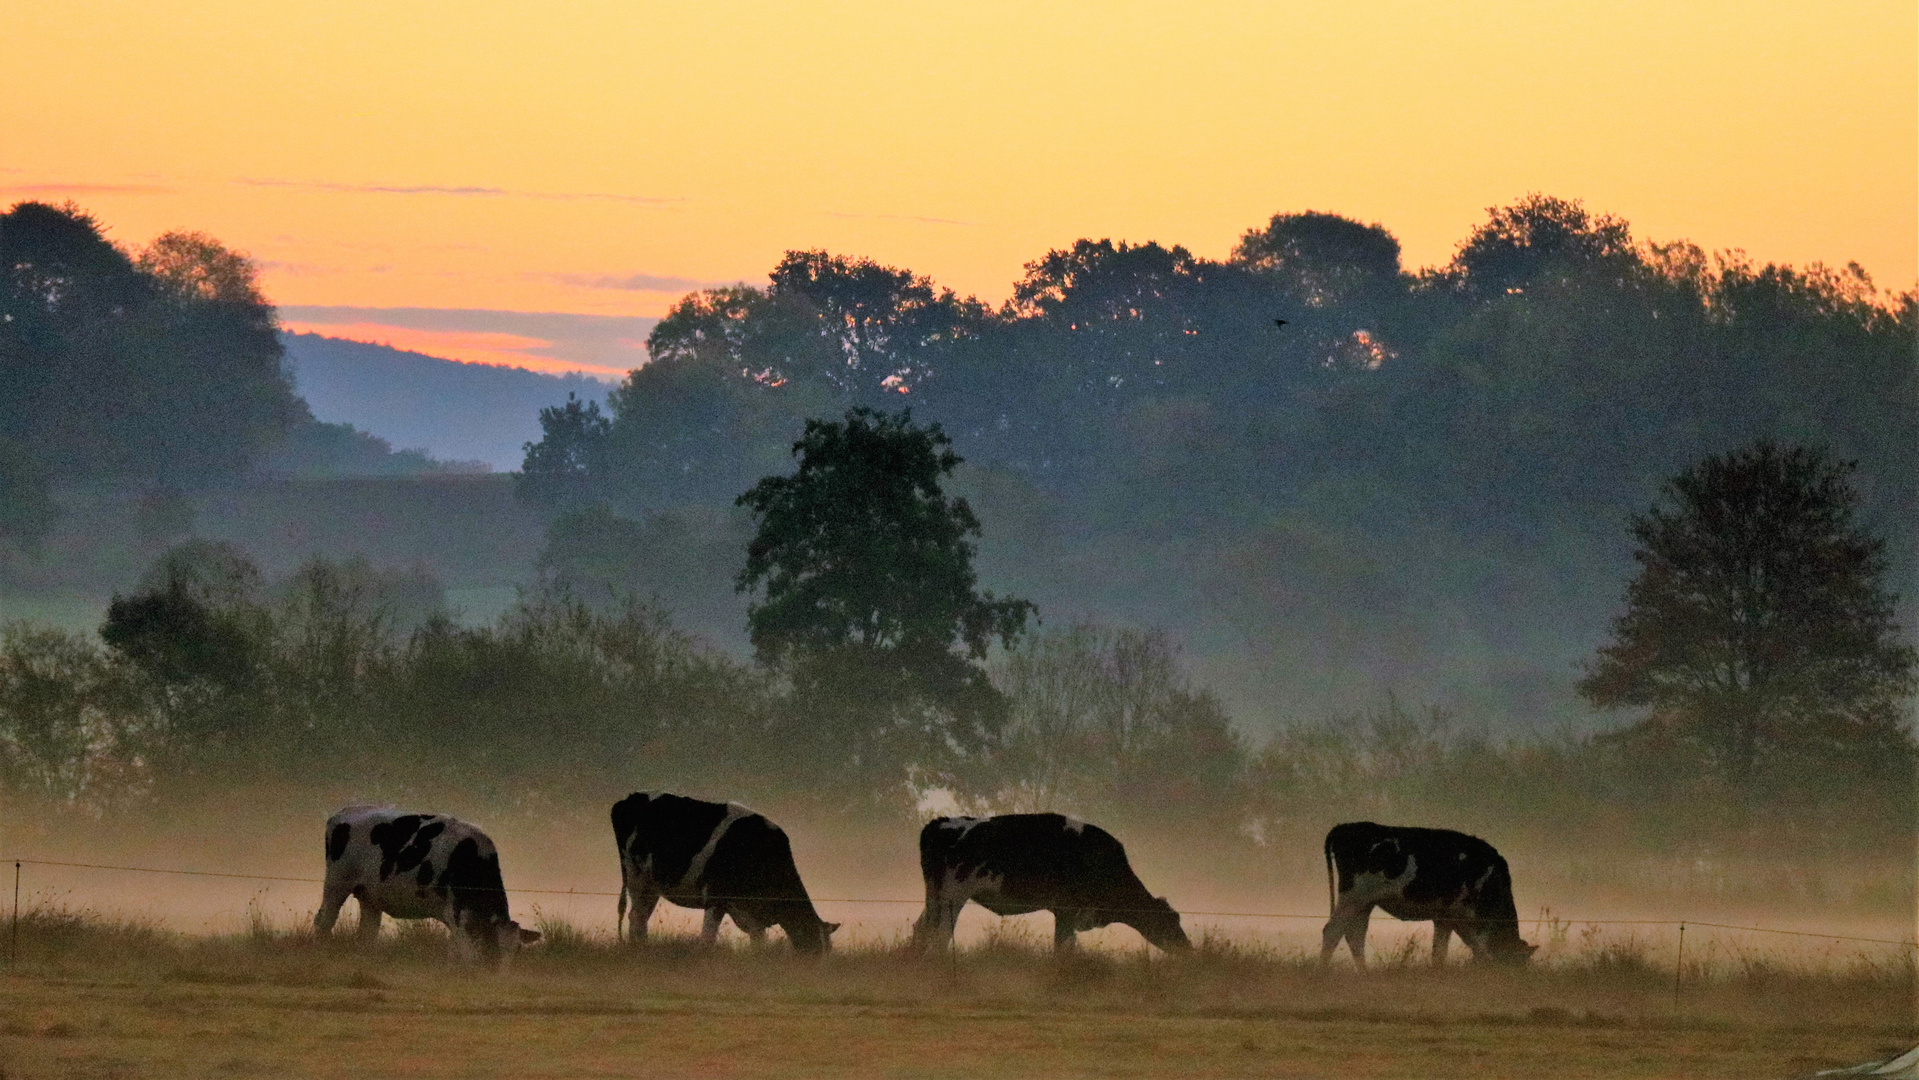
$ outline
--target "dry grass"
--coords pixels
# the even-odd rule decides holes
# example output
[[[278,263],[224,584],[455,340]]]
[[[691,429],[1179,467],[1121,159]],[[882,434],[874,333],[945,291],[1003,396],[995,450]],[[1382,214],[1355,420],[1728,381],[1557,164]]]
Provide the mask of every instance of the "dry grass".
[[[1671,966],[1659,967],[1634,940],[1591,937],[1532,970],[1432,969],[1411,949],[1366,973],[1321,970],[1299,953],[1213,936],[1180,960],[1131,949],[1051,957],[1032,926],[1012,922],[952,958],[922,959],[879,943],[840,951],[820,962],[795,958],[782,946],[705,948],[683,938],[625,947],[554,918],[535,919],[550,939],[501,976],[448,963],[444,935],[434,926],[406,925],[363,952],[344,936],[323,942],[254,912],[240,933],[195,938],[137,923],[42,906],[22,919],[19,965],[0,978],[0,1076],[17,1078],[123,1076],[442,1077],[738,1076],[795,1077],[1243,1077],[1344,1076],[1789,1077],[1907,1047],[1916,1039],[1913,963],[1894,954],[1805,957],[1757,953],[1690,962],[1676,1009]]]

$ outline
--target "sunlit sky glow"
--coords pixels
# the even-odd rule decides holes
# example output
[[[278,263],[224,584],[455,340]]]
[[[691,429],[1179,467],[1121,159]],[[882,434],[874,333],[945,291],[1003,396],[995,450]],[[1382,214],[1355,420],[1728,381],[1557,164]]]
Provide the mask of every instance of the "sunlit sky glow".
[[[231,2],[18,4],[9,9],[0,85],[0,201],[74,198],[135,245],[168,228],[201,228],[258,258],[270,296],[286,305],[657,316],[691,287],[762,278],[785,248],[820,247],[910,267],[962,292],[1003,299],[1025,262],[1081,236],[1178,243],[1214,258],[1276,211],[1326,209],[1391,227],[1413,266],[1440,263],[1489,206],[1540,190],[1626,217],[1640,237],[1742,248],[1762,261],[1862,263],[1882,286],[1904,290],[1919,280],[1919,14],[1912,3],[1045,4],[743,3]],[[445,326],[411,325],[408,347],[537,366],[538,344],[489,336],[449,313]],[[303,326],[402,344],[392,326],[365,315]],[[550,363],[618,368],[629,361],[612,351]]]

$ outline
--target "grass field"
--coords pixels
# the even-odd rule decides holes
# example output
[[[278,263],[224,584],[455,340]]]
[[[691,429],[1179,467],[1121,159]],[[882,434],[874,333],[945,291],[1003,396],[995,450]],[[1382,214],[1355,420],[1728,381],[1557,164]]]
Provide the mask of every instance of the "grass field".
[[[146,925],[41,906],[22,919],[19,963],[0,978],[0,1078],[69,1077],[1297,1077],[1791,1077],[1908,1048],[1916,1039],[1913,962],[1894,953],[1783,960],[1755,953],[1690,964],[1676,1005],[1672,968],[1655,966],[1630,941],[1596,942],[1529,970],[1433,969],[1407,948],[1362,975],[1344,967],[1322,972],[1304,956],[1212,938],[1179,960],[1126,946],[1057,959],[1039,947],[1039,927],[1017,923],[950,958],[922,959],[874,942],[809,963],[780,946],[704,948],[680,938],[636,948],[585,935],[566,922],[546,922],[547,939],[502,976],[449,963],[438,927],[408,926],[367,950],[267,924],[224,936],[188,936]]]

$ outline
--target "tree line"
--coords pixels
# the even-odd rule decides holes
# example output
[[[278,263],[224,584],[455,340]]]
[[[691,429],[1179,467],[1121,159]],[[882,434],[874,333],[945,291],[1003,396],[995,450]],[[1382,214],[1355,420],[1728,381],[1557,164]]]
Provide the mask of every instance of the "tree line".
[[[1444,266],[1411,273],[1387,229],[1320,212],[1281,214],[1245,234],[1228,259],[1207,261],[1180,247],[1086,239],[1032,261],[1000,308],[959,296],[910,271],[819,251],[788,252],[762,286],[697,291],[678,302],[647,339],[650,357],[599,410],[577,405],[547,411],[543,441],[529,447],[523,476],[527,497],[558,507],[604,502],[632,516],[699,502],[721,505],[780,463],[807,418],[838,415],[845,407],[901,408],[942,425],[973,465],[1008,471],[1110,519],[1124,509],[1128,526],[1194,533],[1293,509],[1316,510],[1363,485],[1380,507],[1523,531],[1565,512],[1630,510],[1682,465],[1762,436],[1826,446],[1879,480],[1868,496],[1873,515],[1913,511],[1919,449],[1919,387],[1911,360],[1919,293],[1881,294],[1857,266],[1800,270],[1678,244],[1636,242],[1625,222],[1558,198],[1533,196],[1491,211]]]
[[[316,422],[285,369],[276,310],[260,289],[254,262],[202,232],[170,230],[135,251],[108,239],[104,224],[76,206],[24,201],[0,214],[0,552],[32,548],[46,537],[60,515],[57,490],[103,486],[151,492],[162,500],[266,470],[321,475],[433,471],[439,464],[346,425]]]
[[[1765,441],[1697,463],[1668,481],[1665,502],[1634,521],[1639,563],[1609,644],[1592,659],[1579,689],[1598,706],[1647,709],[1636,721],[1596,737],[1495,737],[1434,708],[1415,716],[1393,700],[1363,713],[1289,725],[1257,746],[1182,668],[1177,645],[1162,633],[1076,624],[1039,629],[1030,603],[979,591],[972,569],[978,521],[942,488],[959,462],[938,427],[856,406],[840,422],[809,421],[791,473],[766,477],[739,497],[759,523],[738,575],[757,655],[751,666],[700,644],[636,599],[590,606],[555,584],[487,627],[455,626],[429,578],[318,558],[272,585],[233,547],[195,542],[167,553],[133,594],[114,598],[96,643],[15,623],[0,633],[0,797],[44,813],[94,815],[185,805],[250,786],[318,785],[427,798],[479,798],[524,808],[635,784],[747,793],[855,820],[910,818],[932,792],[982,811],[1061,809],[1210,844],[1305,838],[1328,817],[1414,818],[1672,852],[1743,841],[1778,855],[1830,855],[1910,841],[1919,753],[1907,714],[1919,661],[1894,617],[1880,542],[1858,525],[1851,465]]]
[[[1919,515],[1919,377],[1912,362],[1919,294],[1881,292],[1857,266],[1796,268],[1635,237],[1626,223],[1564,199],[1532,196],[1489,211],[1443,266],[1412,271],[1387,228],[1321,212],[1276,214],[1216,261],[1174,245],[1085,239],[1035,258],[999,306],[959,295],[910,270],[817,250],[788,252],[761,286],[700,290],[680,300],[648,339],[651,358],[598,407],[576,402],[547,410],[518,480],[523,496],[552,512],[547,568],[594,595],[624,588],[663,598],[685,622],[724,639],[739,617],[729,599],[733,553],[746,538],[733,498],[782,463],[807,421],[857,406],[912,413],[941,427],[967,462],[960,479],[993,531],[982,554],[998,578],[1047,606],[1178,632],[1261,726],[1283,720],[1300,700],[1315,712],[1348,711],[1389,689],[1535,725],[1587,722],[1564,671],[1591,650],[1615,603],[1611,582],[1631,568],[1628,522],[1683,467],[1765,437],[1859,463],[1860,518],[1883,538],[1892,579],[1909,581],[1919,562],[1909,521]]]

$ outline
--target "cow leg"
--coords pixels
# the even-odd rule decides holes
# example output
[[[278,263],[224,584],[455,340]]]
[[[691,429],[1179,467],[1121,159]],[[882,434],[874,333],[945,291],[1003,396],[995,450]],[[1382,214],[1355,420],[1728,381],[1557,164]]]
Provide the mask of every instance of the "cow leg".
[[[1459,932],[1460,939],[1471,951],[1472,957],[1476,960],[1484,956],[1490,956],[1490,933],[1483,924],[1473,924],[1470,931],[1462,928]]]
[[[1370,907],[1349,921],[1345,934],[1345,938],[1357,970],[1365,970],[1365,960],[1366,939],[1370,918]]]
[[[330,935],[344,902],[351,894],[350,888],[329,884],[323,887],[322,902],[314,917],[314,929],[318,935],[324,937]]]
[[[754,945],[763,944],[768,926],[775,924],[770,920],[760,918],[766,911],[746,912],[736,909],[729,910],[729,915],[736,927],[742,931]]]
[[[702,942],[707,945],[712,945],[716,944],[721,924],[726,915],[725,907],[717,906],[705,908],[701,937]]]
[[[921,914],[915,922],[912,934],[912,942],[915,947],[924,950],[930,948],[939,913],[940,898],[937,884],[929,878],[924,881],[926,892],[926,901]]]
[[[915,945],[924,951],[930,952],[936,949],[952,947],[959,911],[966,902],[964,895],[950,898],[936,881],[929,878],[926,882],[927,895],[925,908],[915,924],[913,938]]]
[[[370,944],[378,939],[381,927],[383,913],[380,908],[370,903],[364,893],[357,894],[359,917],[356,941],[363,945]]]
[[[956,903],[943,899],[937,899],[930,902],[915,927],[914,938],[917,945],[926,952],[952,948],[959,913],[965,902],[962,898]]]
[[[449,932],[448,950],[449,960],[455,963],[471,964],[479,962],[483,956],[471,919],[462,919],[456,918],[450,921],[443,915],[440,920],[447,925]]]
[[[1434,968],[1443,968],[1446,964],[1450,940],[1456,928],[1452,924],[1435,920],[1432,957]]]
[[[1342,938],[1347,942],[1357,968],[1364,968],[1365,941],[1372,905],[1358,907],[1342,903],[1335,906],[1332,915],[1322,931],[1322,946],[1321,965],[1328,965]]]
[[[647,925],[661,898],[657,892],[635,890],[631,892],[631,905],[625,912],[627,920],[627,940],[634,942],[644,942],[647,938]]]
[[[1321,967],[1328,966],[1337,947],[1344,934],[1343,929],[1343,921],[1336,913],[1325,925],[1322,931],[1322,950],[1320,961]]]
[[[1077,952],[1076,912],[1069,913],[1055,909],[1053,913],[1055,920],[1054,945],[1056,954]]]

